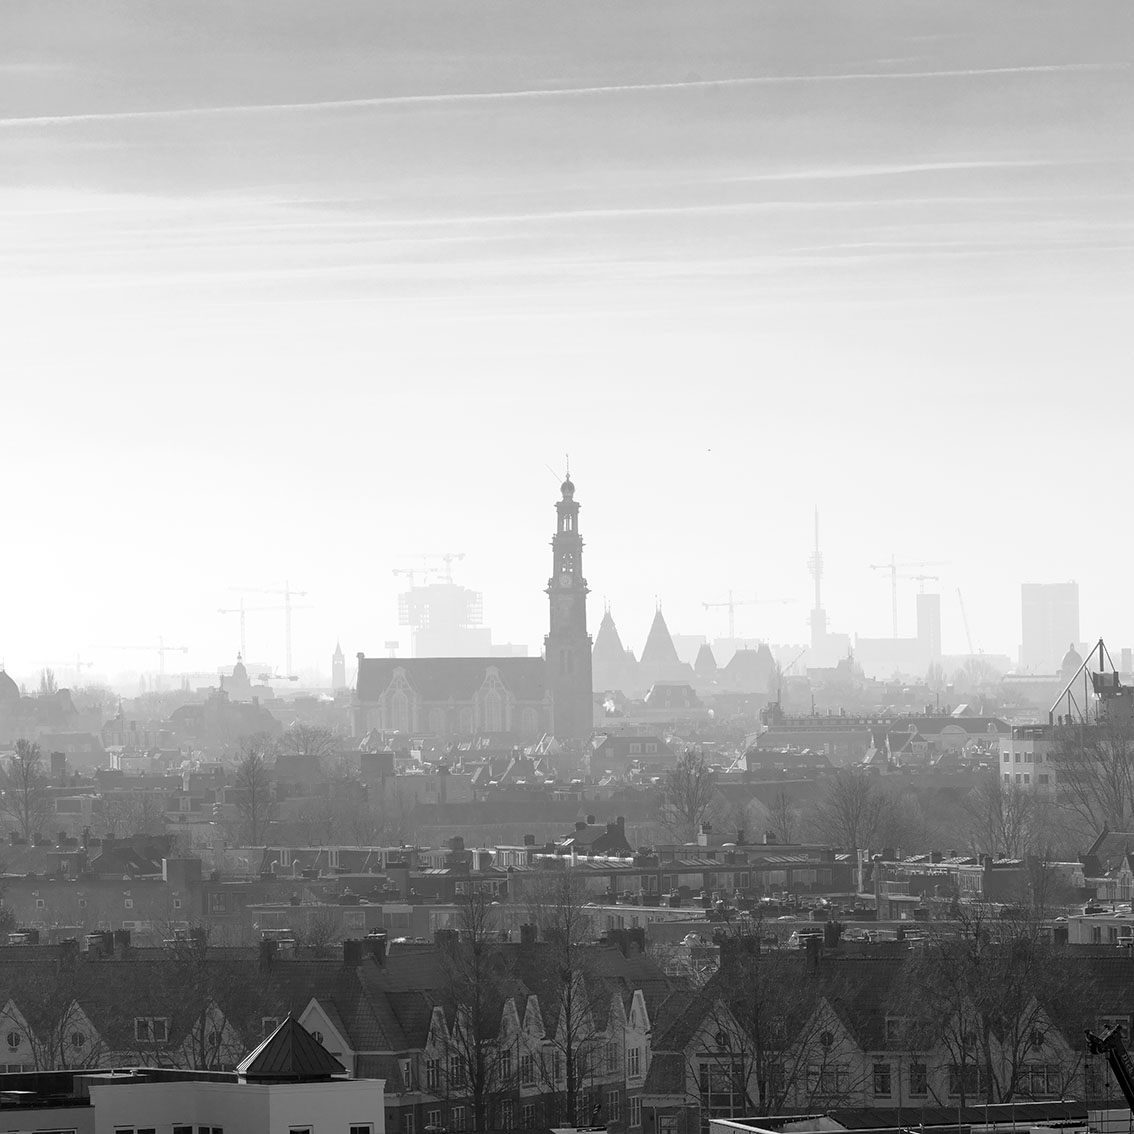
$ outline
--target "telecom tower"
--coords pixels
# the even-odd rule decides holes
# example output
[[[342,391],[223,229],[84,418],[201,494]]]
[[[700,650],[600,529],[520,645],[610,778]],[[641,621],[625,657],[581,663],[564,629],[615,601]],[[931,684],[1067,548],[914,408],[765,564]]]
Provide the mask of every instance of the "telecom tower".
[[[808,562],[808,567],[814,581],[814,606],[810,615],[811,648],[814,652],[822,649],[827,637],[827,617],[821,601],[821,581],[823,573],[823,558],[820,550],[818,510],[816,506],[814,516],[814,551]]]

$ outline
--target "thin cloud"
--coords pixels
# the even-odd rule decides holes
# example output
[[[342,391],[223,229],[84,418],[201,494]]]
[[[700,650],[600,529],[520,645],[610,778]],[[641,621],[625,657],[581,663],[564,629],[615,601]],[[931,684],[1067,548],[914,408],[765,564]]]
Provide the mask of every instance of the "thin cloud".
[[[224,115],[314,111],[535,99],[573,98],[597,95],[699,89],[729,88],[767,85],[899,81],[1008,75],[1103,71],[1130,68],[1130,64],[1086,62],[989,68],[949,69],[929,71],[885,72],[859,72],[835,74],[745,77],[642,84],[603,85],[568,88],[546,88],[506,91],[379,96],[370,98],[287,103],[257,104],[20,117],[0,119],[0,127],[61,126],[86,123],[158,120]]]

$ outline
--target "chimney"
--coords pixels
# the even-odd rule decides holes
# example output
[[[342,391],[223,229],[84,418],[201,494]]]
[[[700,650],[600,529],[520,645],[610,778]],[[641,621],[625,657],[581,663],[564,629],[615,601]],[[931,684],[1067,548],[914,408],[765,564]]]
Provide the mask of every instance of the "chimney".
[[[586,816],[586,824],[589,826],[593,826],[596,822],[596,818],[594,814],[590,814]]]
[[[821,956],[821,939],[817,936],[809,936],[806,941],[806,949],[807,967],[810,971],[814,972],[818,970]]]
[[[259,967],[261,972],[267,972],[272,968],[277,952],[277,944],[275,940],[271,939],[264,939],[260,941],[259,952]]]
[[[365,951],[374,958],[378,965],[384,966],[388,941],[388,934],[384,931],[371,931],[364,940]]]
[[[129,930],[125,929],[113,930],[113,946],[115,956],[119,959],[124,959],[130,954],[131,934]]]
[[[763,842],[766,845],[774,845],[776,842],[776,837],[774,832],[770,831],[765,831]]]
[[[697,841],[698,845],[706,848],[709,844],[709,840],[712,830],[712,824],[707,821],[702,823],[699,835]]]
[[[520,926],[520,945],[526,947],[531,947],[535,945],[538,939],[538,926],[533,923],[522,923]]]
[[[343,964],[345,969],[357,969],[362,962],[363,952],[363,942],[359,939],[348,938],[343,940]]]
[[[523,837],[523,845],[526,847],[534,847],[535,843],[535,836],[532,834],[525,834]]]
[[[620,831],[624,832],[625,826],[625,816],[617,816],[615,823]]]

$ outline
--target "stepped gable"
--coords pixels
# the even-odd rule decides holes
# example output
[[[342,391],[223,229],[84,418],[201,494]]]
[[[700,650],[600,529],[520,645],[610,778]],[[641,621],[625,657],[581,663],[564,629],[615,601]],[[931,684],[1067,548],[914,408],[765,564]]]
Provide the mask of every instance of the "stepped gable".
[[[699,650],[694,665],[694,671],[697,676],[703,679],[712,679],[717,675],[718,667],[715,657],[709,644],[704,642]]]
[[[245,1078],[251,1080],[306,1082],[323,1081],[345,1073],[345,1068],[290,1014],[273,1032],[238,1065],[237,1072]]]

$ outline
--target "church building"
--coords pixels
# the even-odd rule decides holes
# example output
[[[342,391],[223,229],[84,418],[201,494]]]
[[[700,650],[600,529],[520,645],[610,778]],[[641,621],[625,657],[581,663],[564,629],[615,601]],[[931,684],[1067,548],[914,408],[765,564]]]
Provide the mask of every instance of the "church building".
[[[361,737],[372,730],[431,736],[446,740],[477,735],[496,735],[526,741],[550,733],[560,740],[586,740],[593,729],[591,641],[586,622],[587,583],[582,571],[583,542],[578,527],[579,504],[574,499],[575,487],[569,477],[561,485],[561,499],[556,503],[557,527],[552,543],[552,573],[546,589],[551,615],[542,658],[507,657],[467,658],[370,658],[360,653],[353,718],[354,734]]]

